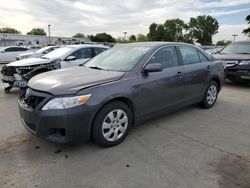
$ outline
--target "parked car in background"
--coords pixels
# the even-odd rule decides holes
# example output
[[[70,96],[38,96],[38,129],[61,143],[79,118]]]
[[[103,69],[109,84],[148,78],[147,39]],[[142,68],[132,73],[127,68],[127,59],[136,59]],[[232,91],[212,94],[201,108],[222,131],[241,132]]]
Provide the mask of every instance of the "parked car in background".
[[[219,47],[217,48],[205,50],[207,53],[212,54],[216,54],[220,52],[224,47]]]
[[[162,112],[169,112],[194,103],[200,103],[203,107],[208,108],[212,107],[216,103],[217,96],[224,83],[224,71],[222,63],[216,61],[204,51],[189,44],[181,43],[153,42],[149,43],[135,43],[122,45],[118,45],[106,51],[87,62],[83,67],[52,71],[35,76],[28,83],[28,88],[20,97],[18,101],[21,120],[25,127],[30,131],[40,137],[51,141],[63,143],[70,142],[79,142],[89,140],[91,137],[96,143],[106,147],[116,145],[125,139],[132,124],[152,115],[158,115]]]
[[[219,60],[223,60],[224,66],[225,68],[226,78],[232,81],[238,82],[239,81],[250,81],[250,41],[238,41],[240,42],[235,42],[227,46],[219,53],[214,55],[215,58]]]
[[[16,56],[17,56],[22,53],[27,52],[35,51],[26,47],[14,46],[7,46],[9,47],[4,47],[0,48],[0,62],[11,62],[16,60]]]
[[[108,49],[107,47],[99,45],[70,45],[63,47],[55,50],[39,58],[32,58],[24,59],[12,62],[3,67],[1,71],[2,75],[2,82],[10,85],[4,89],[8,93],[12,87],[25,88],[28,80],[35,75],[52,70],[58,69],[62,69],[71,67],[81,65],[87,62],[88,60],[102,52]]]
[[[16,58],[16,60],[18,60],[34,57],[40,57],[54,50],[59,48],[59,46],[47,46],[35,51],[23,53],[18,55]]]

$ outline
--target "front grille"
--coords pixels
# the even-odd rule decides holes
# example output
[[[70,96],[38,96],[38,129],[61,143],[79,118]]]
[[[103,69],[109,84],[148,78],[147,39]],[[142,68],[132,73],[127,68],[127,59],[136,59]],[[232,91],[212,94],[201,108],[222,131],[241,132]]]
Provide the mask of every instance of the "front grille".
[[[3,66],[3,67],[1,71],[2,74],[6,76],[14,76],[12,75],[16,74],[16,72],[15,68],[11,66],[7,67],[8,66]]]
[[[26,104],[28,108],[34,109],[46,98],[44,97],[31,95],[29,96],[24,96],[24,101]]]

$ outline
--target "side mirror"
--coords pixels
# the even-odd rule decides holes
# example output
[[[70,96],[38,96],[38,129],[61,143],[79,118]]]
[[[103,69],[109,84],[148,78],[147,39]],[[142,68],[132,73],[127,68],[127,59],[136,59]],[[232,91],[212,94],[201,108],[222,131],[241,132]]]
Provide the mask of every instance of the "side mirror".
[[[155,63],[151,64],[147,64],[145,68],[144,67],[144,72],[148,73],[149,72],[159,72],[163,70],[163,68],[161,64],[159,63]]]
[[[71,61],[76,60],[76,57],[74,56],[69,56],[64,60],[67,61]]]

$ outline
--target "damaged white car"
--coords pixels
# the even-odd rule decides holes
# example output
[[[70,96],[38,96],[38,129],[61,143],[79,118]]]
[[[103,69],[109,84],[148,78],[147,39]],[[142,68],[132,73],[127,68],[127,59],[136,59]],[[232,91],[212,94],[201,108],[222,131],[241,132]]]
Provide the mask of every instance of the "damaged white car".
[[[38,74],[46,72],[51,70],[67,68],[84,64],[90,59],[109,48],[101,45],[69,45],[64,47],[57,49],[45,55],[40,58],[30,58],[12,62],[4,66],[1,71],[2,75],[2,82],[9,85],[5,88],[5,92],[9,92],[13,87],[26,88],[28,80],[32,77]]]

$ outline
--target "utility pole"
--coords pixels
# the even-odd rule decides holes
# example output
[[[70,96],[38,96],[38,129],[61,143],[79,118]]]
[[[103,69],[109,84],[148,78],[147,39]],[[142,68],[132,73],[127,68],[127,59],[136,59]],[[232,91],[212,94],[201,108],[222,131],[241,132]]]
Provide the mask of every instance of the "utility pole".
[[[125,41],[126,40],[126,36],[127,32],[125,32],[127,31],[123,32],[125,37]]]
[[[51,44],[50,33],[50,27],[51,25],[49,23],[48,27],[48,31],[49,39],[49,46]]]
[[[2,33],[3,39],[3,47],[5,47],[5,35],[6,34]]]
[[[236,34],[231,35],[233,36],[233,42],[235,42],[235,40],[238,35]]]

